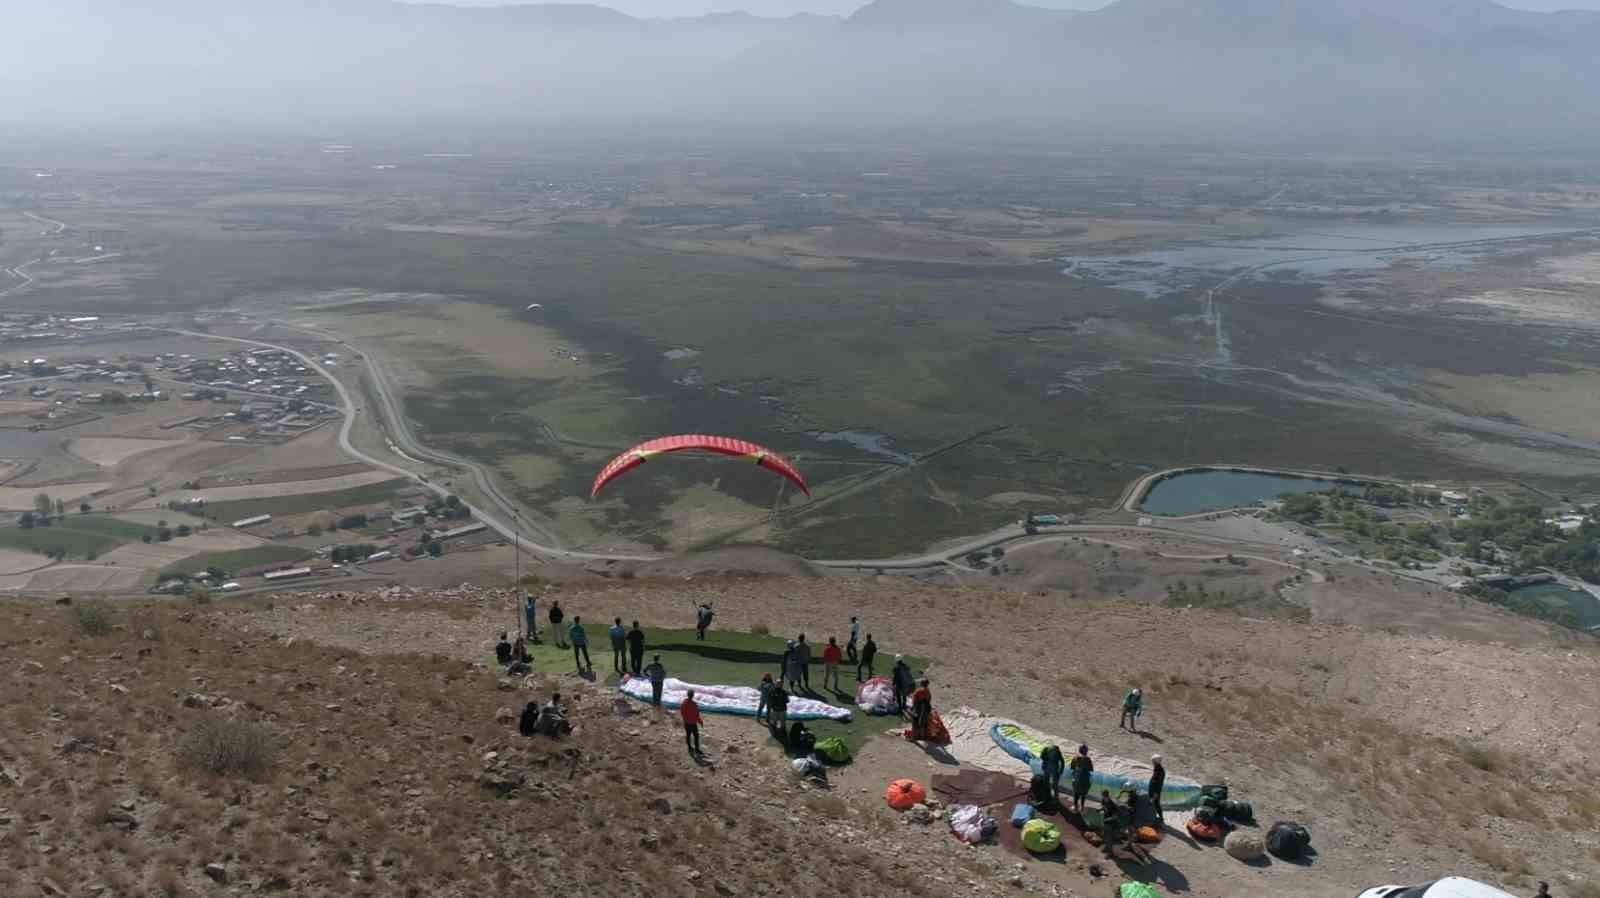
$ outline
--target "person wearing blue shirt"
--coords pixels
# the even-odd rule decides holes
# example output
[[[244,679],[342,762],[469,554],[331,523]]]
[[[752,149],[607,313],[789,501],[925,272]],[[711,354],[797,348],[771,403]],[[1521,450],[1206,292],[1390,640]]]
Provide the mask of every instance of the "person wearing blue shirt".
[[[588,672],[593,672],[592,662],[589,657],[586,632],[581,624],[581,617],[575,615],[568,632],[568,637],[571,643],[578,673],[582,674],[587,666]]]
[[[626,641],[627,631],[622,622],[621,618],[617,617],[608,632],[613,653],[613,667],[616,674],[621,675],[627,672],[625,661]]]

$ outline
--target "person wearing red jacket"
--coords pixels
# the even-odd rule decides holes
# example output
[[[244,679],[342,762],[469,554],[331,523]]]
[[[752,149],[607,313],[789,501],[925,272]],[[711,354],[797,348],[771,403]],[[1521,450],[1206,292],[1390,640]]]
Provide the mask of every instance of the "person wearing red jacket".
[[[698,757],[701,753],[699,731],[702,720],[699,708],[695,700],[695,694],[693,690],[689,690],[680,707],[680,713],[685,729],[686,744],[692,756]]]
[[[839,690],[838,668],[843,658],[843,654],[834,637],[829,637],[829,641],[822,654],[824,669],[823,687],[828,689],[828,684],[831,678],[835,692]]]

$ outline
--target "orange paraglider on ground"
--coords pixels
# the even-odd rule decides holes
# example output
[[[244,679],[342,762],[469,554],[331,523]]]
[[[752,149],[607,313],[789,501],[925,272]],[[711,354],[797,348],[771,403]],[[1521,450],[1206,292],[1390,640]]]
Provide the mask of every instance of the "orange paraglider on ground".
[[[727,437],[703,435],[679,435],[658,438],[633,447],[610,461],[595,478],[591,493],[592,499],[612,480],[660,455],[683,451],[701,451],[744,458],[784,477],[809,497],[810,491],[801,473],[783,457],[760,445],[746,441]]]

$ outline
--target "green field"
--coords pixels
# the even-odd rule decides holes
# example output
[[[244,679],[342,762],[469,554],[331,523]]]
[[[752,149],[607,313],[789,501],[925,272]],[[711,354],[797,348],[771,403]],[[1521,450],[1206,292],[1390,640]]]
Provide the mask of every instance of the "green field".
[[[338,509],[352,506],[381,504],[388,500],[395,490],[407,482],[402,477],[344,490],[288,495],[210,504],[205,509],[205,518],[224,524],[264,514],[287,515]]]
[[[82,515],[72,514],[47,527],[37,526],[32,528],[10,527],[0,528],[0,547],[47,553],[58,550],[64,551],[67,558],[86,559],[97,557],[125,543],[138,541],[145,535],[155,536],[159,528],[127,522],[100,514]]]
[[[185,558],[166,567],[159,573],[163,577],[192,574],[214,566],[231,574],[239,570],[270,563],[285,563],[298,561],[311,557],[314,553],[310,550],[298,547],[268,544],[250,548],[219,552],[201,553]]]
[[[703,643],[695,640],[694,630],[646,629],[645,664],[658,652],[669,677],[710,685],[758,685],[765,671],[777,676],[784,647],[784,638],[716,630],[714,626]],[[836,735],[844,738],[854,754],[870,739],[895,725],[893,719],[868,716],[854,706],[855,673],[846,663],[840,667],[840,684],[844,692],[821,689],[822,667],[819,656],[826,637],[813,647],[811,678],[816,698],[853,711],[851,722],[807,721],[807,727],[821,739]],[[548,622],[540,622],[544,643],[530,647],[535,673],[566,675],[575,671],[572,651],[554,648],[548,638]],[[606,685],[615,686],[620,679],[612,672],[608,621],[585,622],[590,644],[589,651],[597,675]],[[719,729],[758,726],[751,718],[709,713],[702,737],[714,753]],[[875,665],[877,674],[885,676],[893,665],[894,651],[881,645]],[[928,659],[907,655],[906,660],[920,676],[929,664]]]

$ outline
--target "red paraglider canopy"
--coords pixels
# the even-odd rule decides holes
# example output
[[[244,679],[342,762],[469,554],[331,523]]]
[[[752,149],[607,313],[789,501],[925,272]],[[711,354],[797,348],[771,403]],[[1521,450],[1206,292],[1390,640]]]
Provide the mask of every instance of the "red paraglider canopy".
[[[604,467],[594,481],[591,493],[592,499],[612,480],[661,454],[683,451],[703,451],[745,458],[786,478],[809,497],[809,489],[801,473],[788,461],[765,447],[746,441],[726,437],[703,435],[678,435],[654,439],[628,450],[615,458]]]

